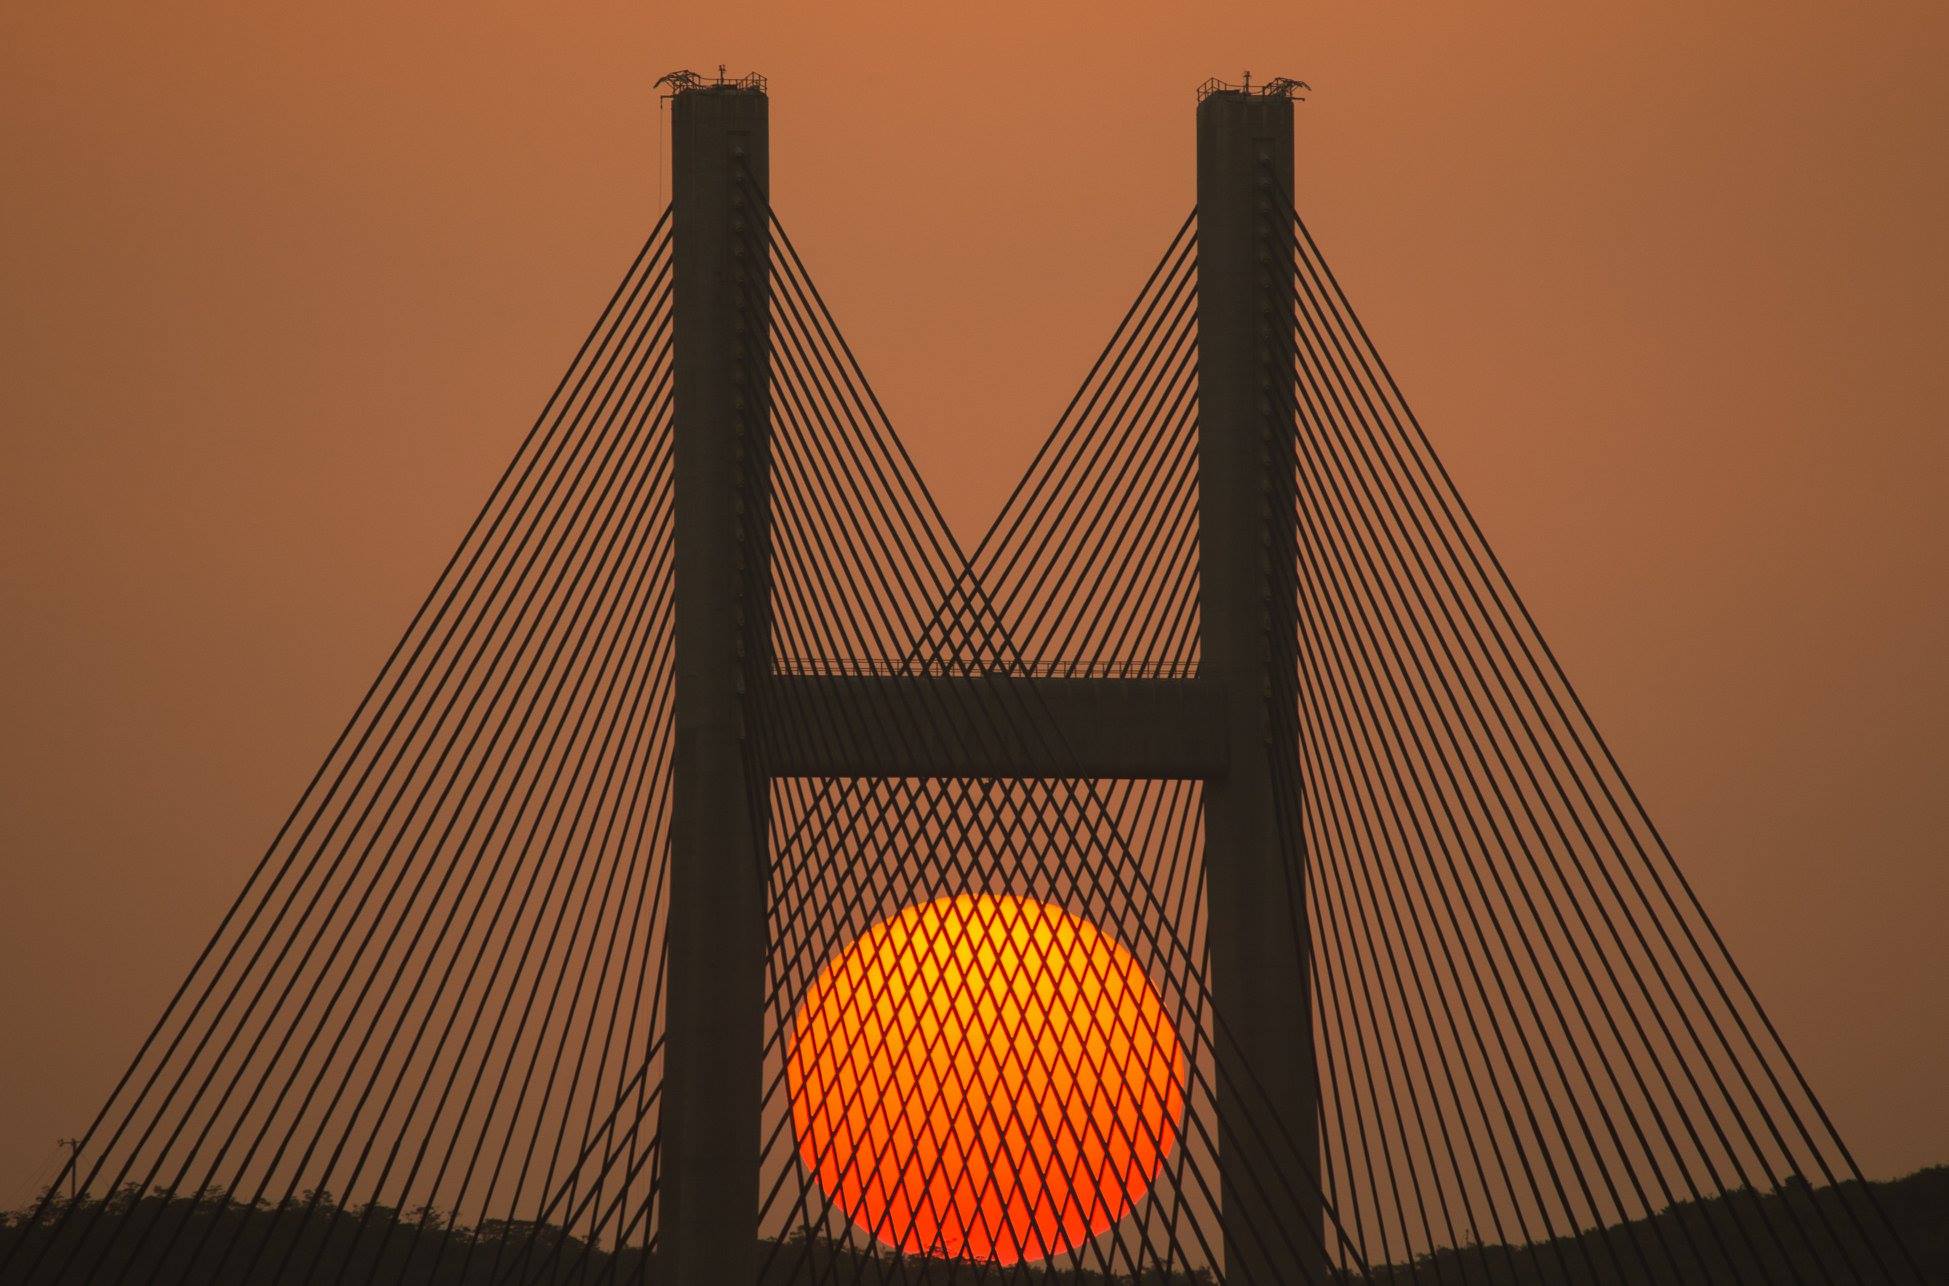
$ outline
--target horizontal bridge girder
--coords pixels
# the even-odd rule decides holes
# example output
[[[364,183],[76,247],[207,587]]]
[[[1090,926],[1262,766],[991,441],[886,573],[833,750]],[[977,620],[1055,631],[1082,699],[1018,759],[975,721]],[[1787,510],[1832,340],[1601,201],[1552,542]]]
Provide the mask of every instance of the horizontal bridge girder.
[[[765,769],[773,777],[901,777],[1211,779],[1224,776],[1228,766],[1221,685],[1210,679],[884,676],[778,676],[770,679],[759,696],[752,726]]]

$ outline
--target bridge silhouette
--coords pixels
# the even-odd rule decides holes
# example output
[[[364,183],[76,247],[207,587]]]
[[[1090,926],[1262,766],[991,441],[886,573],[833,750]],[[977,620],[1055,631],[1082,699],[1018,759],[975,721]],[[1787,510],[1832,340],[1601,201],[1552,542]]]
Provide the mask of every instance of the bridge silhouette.
[[[765,83],[672,77],[673,198],[428,598],[46,1198],[0,1259],[2,1281],[919,1281],[1912,1282],[1922,1277],[1628,783],[1295,210],[1292,81],[1199,90],[1196,210],[1175,233],[996,522],[971,551],[952,536],[771,203]],[[828,1106],[802,1080],[816,1058],[799,1004],[839,952],[910,907],[1024,898],[1099,928],[1137,963],[1182,1044],[1180,1115],[1135,1124],[1074,1086],[1102,1084],[1124,1031],[995,1033],[994,1048],[931,1050],[952,1071],[1031,1047],[1053,1059],[996,1118],[969,1122],[881,1068],[851,1103],[879,1142],[815,1156],[805,1126]],[[940,1126],[1019,1157],[1030,1133],[1158,1158],[1117,1209],[1056,1173],[930,1173]],[[960,1204],[923,1211],[908,1196],[944,1185]],[[1006,1261],[955,1258],[974,1243],[1014,1247]],[[1102,977],[1022,981],[1100,991]]]

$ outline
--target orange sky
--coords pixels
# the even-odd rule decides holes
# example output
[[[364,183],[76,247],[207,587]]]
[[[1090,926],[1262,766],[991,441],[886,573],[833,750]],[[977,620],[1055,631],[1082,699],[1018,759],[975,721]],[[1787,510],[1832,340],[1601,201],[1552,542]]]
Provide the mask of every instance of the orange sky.
[[[567,6],[243,5],[8,6],[0,12],[0,1024],[0,1204],[88,1120],[315,764],[575,346],[661,201],[656,74],[725,61],[772,77],[774,198],[950,518],[971,538],[990,516],[1192,198],[1192,87],[1209,74],[1300,75],[1318,87],[1299,115],[1301,204],[1375,336],[1754,983],[1870,1174],[1949,1160],[1949,789],[1949,538],[1947,166],[1949,17],[1929,3],[1663,5],[1018,3],[590,4]]]

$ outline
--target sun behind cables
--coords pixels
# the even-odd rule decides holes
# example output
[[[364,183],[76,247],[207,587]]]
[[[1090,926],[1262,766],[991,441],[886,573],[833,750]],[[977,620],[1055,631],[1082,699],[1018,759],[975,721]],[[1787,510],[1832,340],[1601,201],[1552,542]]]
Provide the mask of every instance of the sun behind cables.
[[[795,1015],[786,1071],[800,1159],[837,1206],[876,1238],[908,1252],[1009,1263],[1057,1255],[1110,1228],[1149,1189],[1175,1142],[1184,1106],[1183,1048],[1158,994],[1129,952],[1093,925],[1054,906],[1014,896],[964,895],[912,906],[872,927],[828,962],[802,998]]]

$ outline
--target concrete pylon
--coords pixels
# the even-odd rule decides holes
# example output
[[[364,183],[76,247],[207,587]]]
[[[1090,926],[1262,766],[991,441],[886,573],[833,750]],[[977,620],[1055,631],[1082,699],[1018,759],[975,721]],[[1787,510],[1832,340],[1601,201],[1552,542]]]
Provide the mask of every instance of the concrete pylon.
[[[1204,783],[1204,832],[1213,1005],[1218,1021],[1217,1099],[1226,1276],[1239,1282],[1288,1283],[1324,1280],[1318,1176],[1318,1092],[1307,978],[1308,934],[1292,890],[1298,887],[1298,836],[1281,834],[1275,790],[1298,777],[1275,763],[1275,756],[1297,757],[1298,745],[1278,737],[1273,703],[1290,685],[1299,625],[1291,564],[1296,559],[1290,215],[1293,205],[1293,102],[1284,95],[1220,89],[1203,97],[1197,108],[1199,519],[1201,644],[1200,673],[1222,692],[1227,768]]]
[[[767,264],[768,98],[761,88],[709,85],[680,91],[673,99],[674,522],[675,730],[666,988],[668,1011],[661,1111],[660,1234],[668,1280],[688,1286],[751,1286],[755,1273],[766,954],[764,782],[747,779],[747,696],[771,669],[767,588],[768,402]]]

